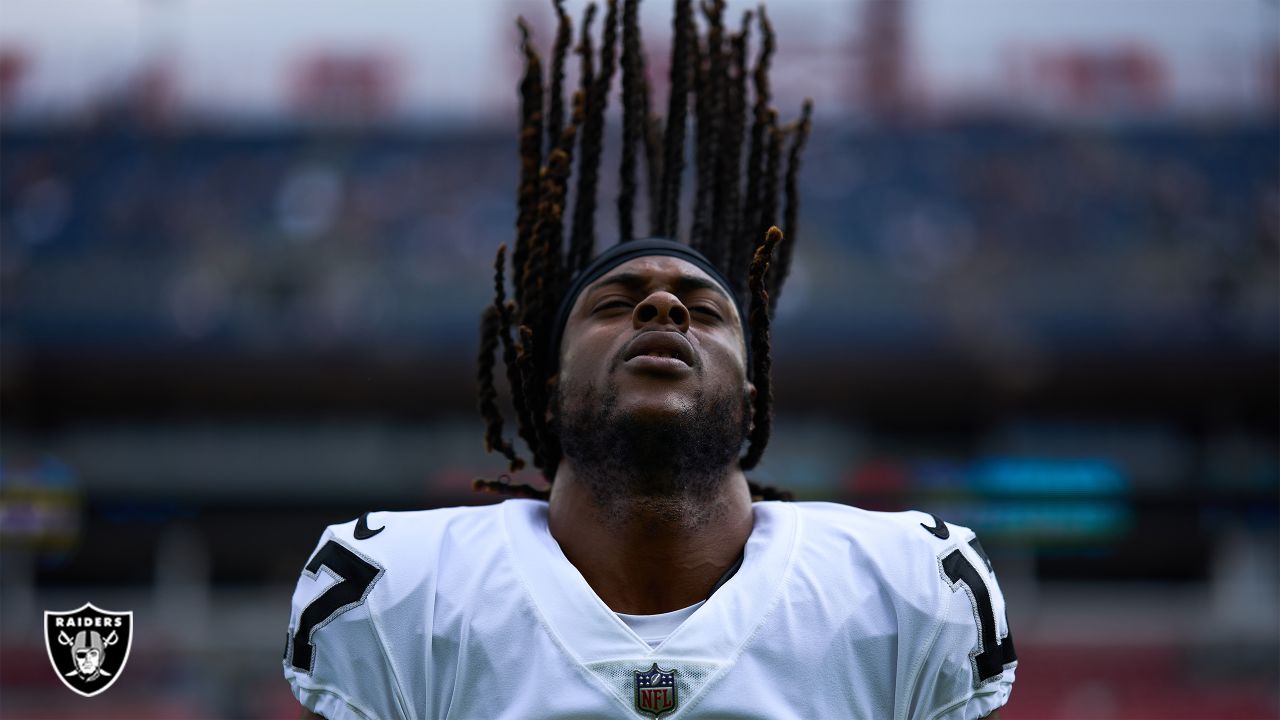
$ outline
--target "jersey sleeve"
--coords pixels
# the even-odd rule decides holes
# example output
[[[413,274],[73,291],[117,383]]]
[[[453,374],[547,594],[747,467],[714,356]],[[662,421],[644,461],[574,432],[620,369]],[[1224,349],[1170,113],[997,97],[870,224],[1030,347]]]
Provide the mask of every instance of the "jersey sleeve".
[[[329,720],[367,720],[405,717],[402,695],[379,632],[373,596],[386,573],[380,562],[356,549],[349,525],[328,527],[303,570],[293,594],[283,668],[294,695],[304,707]]]
[[[917,707],[925,711],[917,715],[924,720],[974,720],[985,717],[1005,704],[1010,695],[1017,665],[1017,658],[1007,620],[1004,598],[988,558],[972,531],[960,526],[950,525],[952,542],[935,544],[938,587],[938,623],[924,654],[916,688]]]

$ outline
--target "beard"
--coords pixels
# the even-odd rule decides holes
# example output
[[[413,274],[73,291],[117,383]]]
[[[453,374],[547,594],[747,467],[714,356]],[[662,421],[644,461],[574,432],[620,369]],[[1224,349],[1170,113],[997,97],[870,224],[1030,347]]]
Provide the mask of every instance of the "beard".
[[[618,412],[618,387],[610,381],[602,391],[590,386],[562,395],[557,387],[551,400],[556,409],[553,421],[564,457],[573,462],[576,477],[588,486],[594,505],[611,513],[626,513],[637,498],[659,507],[665,506],[687,517],[690,506],[707,508],[706,500],[715,498],[728,478],[751,426],[751,400],[749,394],[708,396],[700,390],[691,409],[664,416],[640,416]]]

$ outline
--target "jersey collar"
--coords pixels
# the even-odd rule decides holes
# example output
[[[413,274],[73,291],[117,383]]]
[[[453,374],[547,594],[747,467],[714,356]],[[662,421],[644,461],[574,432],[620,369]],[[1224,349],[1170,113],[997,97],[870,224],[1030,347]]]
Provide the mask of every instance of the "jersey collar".
[[[596,595],[578,570],[571,564],[549,532],[547,502],[530,500],[508,500],[503,504],[508,546],[517,572],[542,621],[561,646],[583,664],[625,657],[651,656],[699,658],[723,662],[734,657],[777,602],[790,572],[799,526],[794,506],[776,502],[756,503],[753,507],[753,530],[747,541],[741,568],[659,646],[651,648]]]

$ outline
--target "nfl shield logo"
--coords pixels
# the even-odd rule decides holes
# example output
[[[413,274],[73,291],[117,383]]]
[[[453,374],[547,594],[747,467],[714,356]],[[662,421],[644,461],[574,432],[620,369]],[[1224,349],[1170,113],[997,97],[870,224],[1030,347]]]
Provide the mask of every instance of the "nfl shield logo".
[[[634,671],[636,709],[641,713],[656,718],[675,711],[677,704],[677,692],[675,680],[676,670],[661,670],[655,662],[647,672]]]
[[[64,684],[73,691],[85,697],[92,697],[103,692],[117,680],[128,658],[132,633],[132,612],[109,612],[88,603],[76,610],[62,612],[44,611],[46,648],[53,668]]]

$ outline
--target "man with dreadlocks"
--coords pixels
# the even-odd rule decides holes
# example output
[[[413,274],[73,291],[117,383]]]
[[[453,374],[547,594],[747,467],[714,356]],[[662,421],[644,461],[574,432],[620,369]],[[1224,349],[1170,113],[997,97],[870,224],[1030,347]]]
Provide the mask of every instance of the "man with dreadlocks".
[[[503,455],[512,474],[527,464],[504,434],[493,374],[501,352],[518,426],[542,486],[478,479],[478,489],[517,497],[494,506],[369,515],[326,530],[296,589],[283,668],[307,711],[329,718],[768,718],[993,718],[1009,696],[1017,663],[1002,597],[987,557],[971,531],[923,513],[876,513],[828,503],[790,503],[788,493],[746,479],[766,448],[771,424],[769,323],[796,237],[796,175],[812,112],[807,101],[798,121],[781,127],[770,104],[768,70],[775,43],[765,10],[747,11],[737,32],[726,32],[723,0],[703,1],[705,35],[698,32],[692,0],[676,0],[669,100],[665,125],[651,110],[634,0],[608,0],[599,54],[593,46],[594,5],[587,6],[579,42],[581,85],[567,109],[563,99],[564,65],[572,33],[568,15],[556,0],[559,25],[545,94],[540,61],[524,24],[519,200],[509,299],[506,246],[496,252],[493,302],[483,313],[479,380],[486,447]],[[595,258],[594,217],[604,118],[616,58],[621,68],[622,137],[618,241]],[[694,203],[687,243],[678,241],[687,116],[694,114]],[[634,233],[639,156],[647,169],[649,238]],[[567,245],[563,219],[576,150],[577,182]],[[761,35],[753,68],[747,60],[752,29]]]

